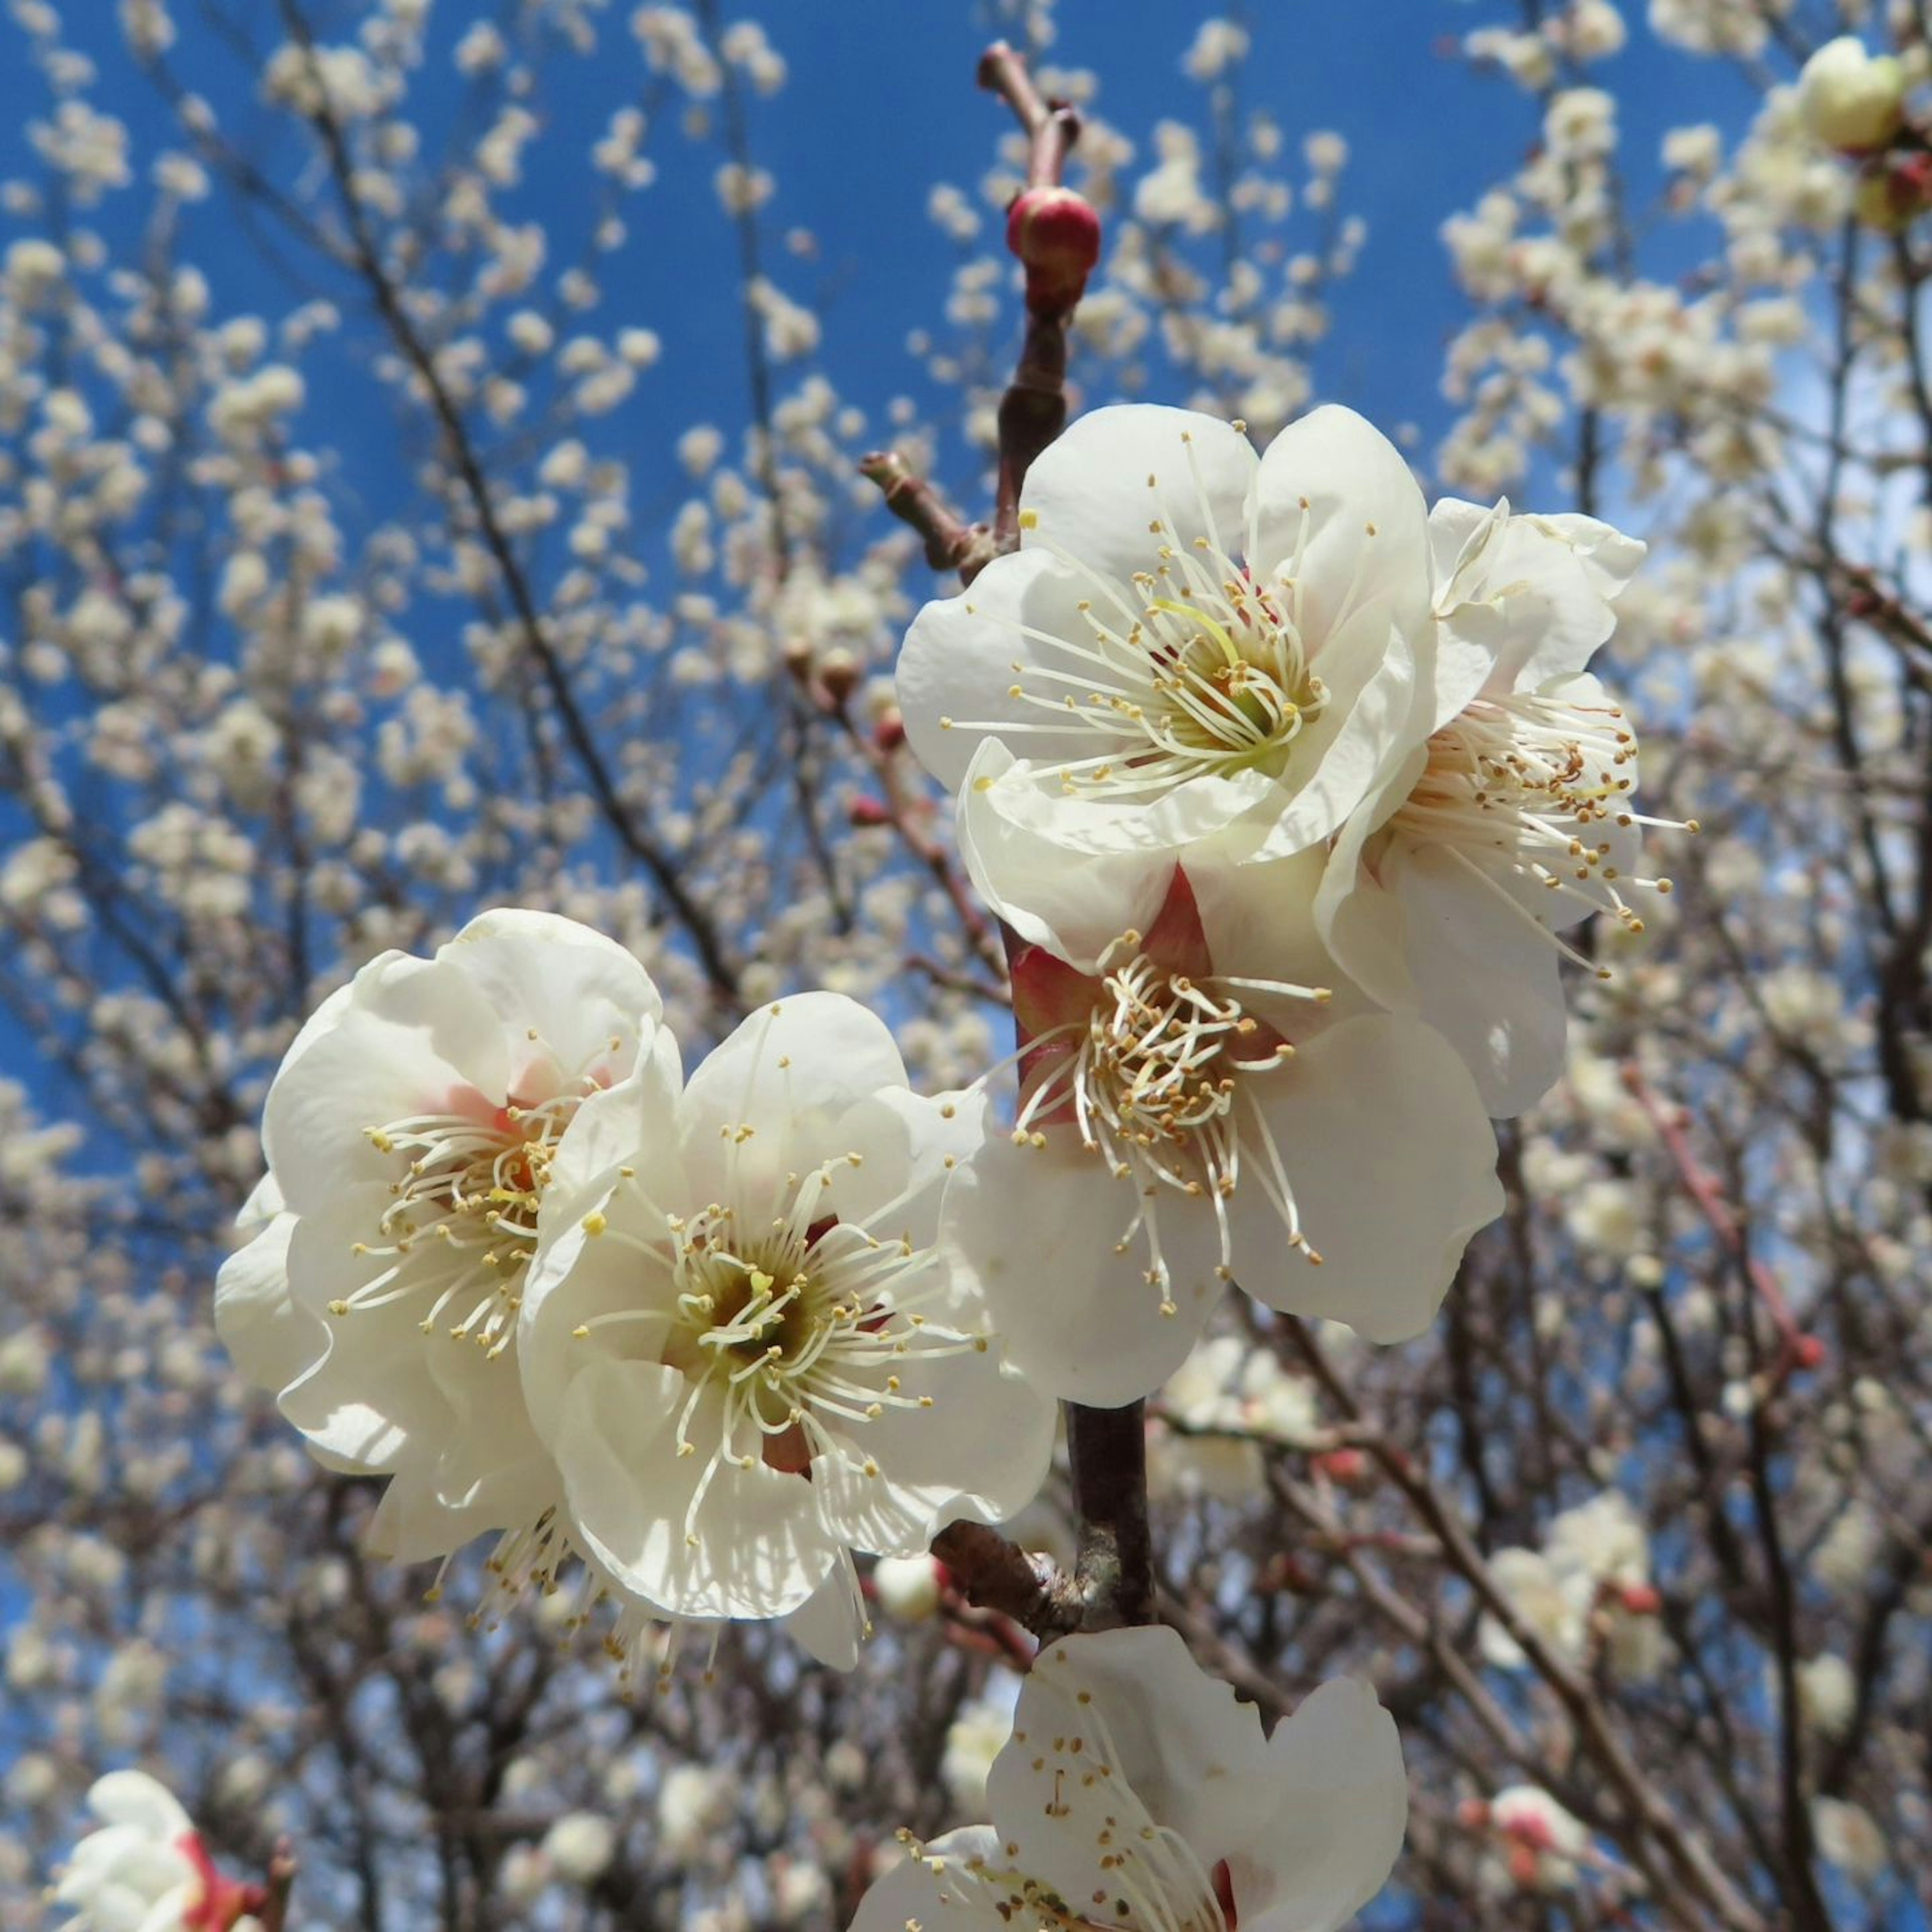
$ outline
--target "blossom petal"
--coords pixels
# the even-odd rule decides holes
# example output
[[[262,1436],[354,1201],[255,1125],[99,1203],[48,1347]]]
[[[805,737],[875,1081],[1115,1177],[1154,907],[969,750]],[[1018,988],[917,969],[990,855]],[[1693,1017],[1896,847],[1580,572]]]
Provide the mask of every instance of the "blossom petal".
[[[1024,754],[1055,765],[1091,751],[1091,736],[1077,722],[1062,723],[1060,712],[1024,693],[1024,672],[1043,665],[1064,670],[1066,654],[1052,641],[1058,638],[1084,647],[1091,629],[1079,606],[1088,592],[1078,575],[1042,550],[1024,550],[993,560],[962,595],[927,603],[916,616],[903,644],[896,669],[896,686],[901,713],[914,754],[940,784],[956,790],[981,741],[1005,733]]]
[[[662,1016],[662,1000],[645,968],[627,950],[587,926],[556,915],[518,908],[496,908],[472,919],[436,956],[438,962],[455,968],[482,994],[514,1036],[535,1028],[538,1041],[568,1076],[588,1074],[634,1045],[640,1022]],[[623,1050],[610,1047],[614,1035],[623,1040]],[[525,1099],[549,1097],[522,1092]]]
[[[592,1364],[570,1382],[555,1447],[573,1520],[590,1548],[626,1587],[679,1616],[770,1618],[797,1610],[830,1574],[840,1547],[820,1522],[808,1481],[764,1466],[718,1467],[700,1498],[698,1489],[710,1466],[704,1448],[718,1432],[716,1419],[702,1412],[691,1424],[698,1454],[679,1456],[680,1421],[692,1391],[686,1377],[662,1364],[603,1358]]]
[[[990,740],[981,746],[967,773],[958,802],[957,831],[962,856],[976,890],[1021,938],[1088,971],[1100,952],[1129,928],[1144,931],[1158,912],[1173,871],[1174,854],[1163,845],[1071,856],[1060,836],[1064,817],[1041,806],[1033,782],[1001,788],[1017,762],[1006,746]],[[1089,808],[1097,820],[1108,808]]]
[[[1099,1633],[1058,1642],[1042,1652],[1022,1687],[1015,1721],[1030,1741],[1002,1753],[988,1785],[994,1818],[1002,1823],[1040,1812],[1042,1793],[1032,1765],[1041,1736],[1100,1729],[1094,1745],[1160,1824],[1180,1833],[1209,1867],[1239,1838],[1255,1832],[1270,1809],[1272,1766],[1256,1707],[1238,1702],[1232,1687],[1198,1668],[1178,1633],[1162,1625]]]
[[[1400,906],[1411,974],[1419,991],[1420,1016],[1454,1046],[1475,1078],[1483,1104],[1492,1118],[1510,1118],[1536,1103],[1560,1076],[1568,1046],[1567,1010],[1556,946],[1528,907],[1514,914],[1499,894],[1509,892],[1505,885],[1491,890],[1447,852],[1426,848],[1402,854],[1388,869],[1390,898]]]
[[[788,1172],[804,1172],[848,1154],[836,1130],[842,1115],[883,1088],[906,1086],[904,1066],[889,1027],[875,1015],[842,994],[814,991],[776,1001],[749,1016],[693,1072],[679,1107],[680,1142],[688,1182],[705,1199],[770,1198]]]
[[[1242,1932],[1334,1932],[1380,1890],[1400,1853],[1406,1828],[1408,1794],[1396,1726],[1366,1682],[1340,1678],[1320,1685],[1274,1730],[1260,1778],[1272,1802],[1271,1814],[1246,1844],[1223,1850]]]
[[[1162,538],[1176,549],[1189,549],[1202,537],[1229,557],[1240,557],[1246,533],[1244,506],[1258,469],[1258,458],[1243,433],[1220,418],[1164,405],[1127,404],[1095,410],[1076,418],[1030,466],[1020,504],[1037,522],[1022,534],[1022,550],[1048,544],[1118,583],[1154,567],[1156,542],[1148,526],[1158,516],[1166,526]]]
[[[1255,480],[1249,560],[1257,580],[1295,586],[1290,604],[1304,636],[1316,649],[1316,666],[1331,683],[1330,659],[1337,634],[1372,611],[1378,619],[1362,633],[1377,642],[1392,629],[1414,640],[1424,636],[1430,616],[1430,573],[1426,512],[1420,490],[1400,452],[1365,419],[1352,410],[1332,405],[1318,408],[1284,429],[1264,454]]]
[[[503,1099],[509,1067],[502,1024],[492,1007],[460,973],[437,963],[398,957],[377,974],[366,968],[354,984],[355,998],[339,1009],[339,1022],[278,1072],[266,1104],[262,1139],[290,1208],[303,1214],[322,1208],[343,1187],[389,1175],[390,1162],[368,1142],[367,1131],[403,1118],[446,1109],[456,1090],[466,1088],[496,1103]]]
[[[1446,1293],[1469,1236],[1502,1211],[1493,1134],[1472,1079],[1447,1041],[1415,1020],[1394,1016],[1349,1018],[1302,1046],[1288,1070],[1263,1090],[1260,1102],[1310,1241],[1324,1258],[1318,1267],[1283,1244],[1280,1223],[1259,1190],[1238,1187],[1230,1204],[1237,1277],[1244,1288],[1270,1306],[1303,1316],[1339,1319],[1377,1342],[1407,1340],[1425,1329]]]
[[[892,1868],[868,1888],[851,1924],[850,1932],[906,1932],[909,1925],[944,1927],[950,1932],[1013,1932],[1014,1921],[1004,1893],[975,1884],[949,1882],[950,1878],[965,1870],[970,1860],[995,1865],[1003,1862],[1000,1835],[989,1826],[973,1825],[945,1834],[925,1849],[932,1863],[910,1858]]]
[[[1219,1250],[1212,1218],[1178,1191],[1160,1228],[1176,1312],[1162,1315],[1160,1291],[1148,1282],[1138,1234],[1128,1252],[1118,1252],[1138,1204],[1133,1184],[1112,1175],[1097,1155],[1081,1148],[1070,1127],[1050,1130],[1046,1147],[1019,1146],[997,1132],[956,1173],[942,1207],[940,1250],[968,1287],[982,1294],[1013,1366],[1040,1388],[1057,1396],[1100,1406],[1119,1406],[1153,1392],[1184,1361],[1222,1288],[1214,1272]]]
[[[287,1255],[298,1218],[284,1212],[268,1222],[246,1246],[226,1258],[218,1274],[213,1312],[217,1334],[244,1379],[256,1388],[280,1392],[322,1355],[328,1347],[327,1330],[317,1312],[296,1304],[290,1290]]]

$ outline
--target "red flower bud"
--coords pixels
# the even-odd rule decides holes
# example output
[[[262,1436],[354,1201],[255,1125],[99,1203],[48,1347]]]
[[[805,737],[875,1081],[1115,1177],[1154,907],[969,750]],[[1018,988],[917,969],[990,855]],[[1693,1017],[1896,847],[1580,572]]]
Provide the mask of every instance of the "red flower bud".
[[[890,813],[881,802],[871,796],[862,795],[852,801],[848,808],[848,820],[854,827],[864,828],[885,826],[892,823]]]
[[[1015,199],[1008,212],[1007,238],[1010,250],[1026,267],[1026,299],[1030,309],[1056,314],[1073,308],[1084,291],[1088,275],[1099,260],[1102,243],[1101,222],[1092,206],[1078,192],[1063,187],[1046,186],[1028,188]]]
[[[1661,1607],[1661,1595],[1654,1586],[1632,1584],[1622,1586],[1618,1593],[1618,1600],[1623,1610],[1629,1615],[1646,1616],[1658,1615]]]
[[[902,716],[895,710],[880,718],[874,728],[872,737],[875,747],[882,752],[894,752],[905,742],[906,733]]]
[[[1826,1359],[1826,1346],[1817,1336],[1808,1334],[1798,1336],[1792,1346],[1793,1359],[1798,1368],[1805,1370],[1815,1370],[1822,1366]]]
[[[1346,1486],[1359,1482],[1367,1474],[1368,1463],[1365,1453],[1358,1448],[1343,1448],[1317,1456],[1313,1460],[1313,1468],[1330,1480]]]

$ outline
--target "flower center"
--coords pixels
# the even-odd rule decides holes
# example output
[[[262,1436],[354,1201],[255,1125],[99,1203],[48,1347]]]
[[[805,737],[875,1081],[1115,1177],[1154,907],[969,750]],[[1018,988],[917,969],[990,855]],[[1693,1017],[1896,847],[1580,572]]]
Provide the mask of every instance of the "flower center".
[[[1644,926],[1625,895],[1636,890],[1670,893],[1669,880],[1628,874],[1620,862],[1634,862],[1638,827],[1648,825],[1695,831],[1695,821],[1670,821],[1632,812],[1628,802],[1635,783],[1636,741],[1617,706],[1586,705],[1527,693],[1479,698],[1429,740],[1426,766],[1414,788],[1370,850],[1372,866],[1396,842],[1442,849],[1502,896],[1562,952],[1604,978],[1610,974],[1576,953],[1522,907],[1498,877],[1532,883],[1577,906],[1562,922],[1592,910],[1610,912],[1633,934]]]
[[[400,1168],[370,1239],[352,1244],[355,1256],[377,1263],[376,1270],[350,1294],[328,1304],[336,1316],[386,1306],[410,1295],[430,1298],[419,1326],[428,1335],[447,1320],[451,1337],[475,1340],[493,1360],[512,1346],[524,1271],[536,1244],[537,1216],[558,1143],[584,1097],[611,1082],[611,1068],[600,1053],[598,1066],[543,1101],[528,1101],[514,1094],[500,1106],[472,1088],[454,1090],[441,1108],[364,1128],[364,1136],[379,1153],[398,1157]],[[622,1044],[614,1036],[607,1048],[615,1056]]]
[[[1182,545],[1152,476],[1152,567],[1120,580],[1100,572],[1042,535],[1034,542],[1070,571],[1086,591],[1076,605],[1084,635],[1064,635],[1016,622],[1012,626],[1036,646],[1040,662],[1016,664],[1009,696],[1045,713],[1040,722],[940,720],[942,728],[980,730],[1002,739],[1077,731],[1094,740],[1092,754],[1057,764],[1064,794],[1130,800],[1156,796],[1192,778],[1258,770],[1278,778],[1288,770],[1295,740],[1324,708],[1329,691],[1311,667],[1301,628],[1298,549],[1279,583],[1258,586],[1248,568],[1222,548],[1190,446],[1188,453],[1198,523],[1209,532]],[[1022,527],[1037,532],[1037,518],[1022,512]]]
[[[1094,982],[1096,999],[1085,1020],[1066,1022],[1030,1042],[1015,1142],[1044,1147],[1048,1126],[1073,1125],[1083,1148],[1100,1156],[1115,1176],[1136,1180],[1136,1208],[1117,1244],[1123,1250],[1139,1234],[1148,1249],[1147,1281],[1161,1292],[1162,1312],[1176,1312],[1158,1227],[1161,1201],[1174,1194],[1210,1204],[1220,1229],[1221,1279],[1232,1280],[1232,1245],[1226,1204],[1244,1179],[1274,1206],[1290,1244],[1319,1262],[1301,1231],[1292,1190],[1253,1089],[1257,1078],[1282,1070],[1292,1060],[1294,1048],[1280,1033],[1245,1010],[1238,992],[1252,988],[1321,1004],[1329,997],[1325,989],[1173,973],[1144,952],[1135,952],[1125,964]],[[1139,935],[1128,933],[1116,947],[1138,946]]]
[[[906,1389],[904,1371],[913,1364],[987,1346],[985,1338],[928,1324],[919,1309],[934,1251],[902,1237],[885,1239],[825,1210],[836,1162],[786,1178],[779,1198],[753,1208],[713,1203],[689,1217],[654,1214],[670,1231],[672,1248],[632,1232],[632,1205],[649,1204],[641,1178],[625,1174],[607,1207],[584,1224],[592,1236],[637,1250],[655,1270],[670,1268],[671,1325],[653,1354],[687,1378],[690,1390],[677,1418],[676,1454],[704,1457],[704,1471],[687,1509],[686,1535],[694,1542],[700,1504],[720,1469],[766,1466],[808,1479],[818,1458],[834,1456],[869,1478],[880,1472],[862,1442],[863,1426],[892,1410],[932,1408],[932,1396]],[[648,1306],[592,1318],[577,1333],[662,1318]],[[891,1202],[871,1218],[878,1222],[898,1205]]]

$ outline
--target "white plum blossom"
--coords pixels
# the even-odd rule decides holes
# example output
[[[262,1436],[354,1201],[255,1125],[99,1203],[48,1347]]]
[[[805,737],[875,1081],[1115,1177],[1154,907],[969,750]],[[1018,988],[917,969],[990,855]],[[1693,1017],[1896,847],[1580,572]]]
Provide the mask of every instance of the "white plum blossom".
[[[626,1587],[678,1616],[772,1617],[794,1611],[823,1590],[828,1616],[861,1621],[852,1552],[914,1557],[954,1517],[999,1520],[1030,1502],[1045,1478],[1054,1432],[1052,1403],[1004,1367],[984,1304],[933,1264],[940,1196],[956,1160],[983,1137],[982,1100],[915,1096],[884,1022],[842,996],[810,992],[754,1012],[682,1083],[674,1052],[655,1053],[638,1081],[590,1100],[554,1158],[552,1209],[522,1298],[520,1357],[530,1414],[560,1474],[568,1536]]]
[[[941,782],[978,795],[982,809],[964,853],[978,887],[1016,932],[1037,944],[1051,937],[1042,914],[1093,860],[1180,851],[1214,838],[1249,861],[1289,855],[1327,839],[1426,734],[1432,642],[1426,512],[1420,490],[1394,446],[1349,410],[1324,406],[1292,424],[1258,458],[1240,430],[1215,418],[1166,407],[1130,404],[1081,418],[1030,466],[1022,496],[1020,548],[988,565],[962,596],[927,604],[911,626],[898,668],[900,704],[912,748]],[[974,846],[1010,842],[1027,849],[1032,862],[979,865]]]
[[[1178,1634],[1156,1626],[1072,1636],[1042,1652],[1022,1688],[1010,1740],[994,1761],[987,1783],[991,1826],[964,1827],[923,1846],[873,1886],[861,1904],[852,1932],[904,1932],[909,1924],[963,1932],[1006,1932],[1010,1927],[1100,1925],[1138,1932],[1333,1932],[1379,1891],[1400,1848],[1408,1810],[1406,1783],[1394,1726],[1364,1683],[1340,1678],[1320,1686],[1266,1738],[1257,1712],[1193,1664]]]
[[[1490,1560],[1490,1572],[1516,1616],[1554,1655],[1570,1664],[1584,1664],[1599,1646],[1616,1681],[1630,1684],[1648,1680],[1662,1667],[1664,1640],[1658,1595],[1651,1582],[1648,1535],[1621,1492],[1608,1491],[1553,1518],[1542,1551],[1514,1546],[1496,1550]],[[1485,1613],[1478,1625],[1478,1644],[1486,1660],[1505,1670],[1526,1668],[1528,1659],[1501,1620]]]
[[[536,1522],[555,1502],[555,1471],[524,1414],[514,1360],[517,1317],[550,1171],[566,1134],[590,1094],[638,1088],[659,1035],[658,989],[631,953],[586,927],[547,914],[501,909],[480,915],[428,961],[391,951],[372,961],[320,1008],[292,1044],[268,1096],[262,1131],[269,1173],[242,1217],[253,1238],[222,1268],[215,1295],[217,1329],[245,1377],[277,1393],[282,1411],[329,1467],[391,1478],[371,1537],[375,1547],[407,1558],[446,1555],[480,1531]]]
[[[1816,138],[1827,146],[1856,153],[1884,148],[1903,125],[1906,80],[1901,62],[1893,55],[1873,56],[1855,35],[1840,35],[1821,45],[1807,60],[1798,80],[1798,108],[1805,125]]]
[[[249,1913],[262,1903],[261,1888],[224,1878],[217,1870],[187,1813],[164,1786],[142,1772],[130,1770],[110,1773],[94,1782],[87,1798],[102,1826],[80,1840],[52,1891],[52,1903],[72,1909],[75,1916],[62,1922],[62,1932],[248,1932],[259,1924]]]
[[[1306,917],[1319,854],[1259,866],[1168,872],[1161,903],[1144,931],[1054,922],[1074,940],[1078,964],[1028,946],[1014,960],[1014,1001],[1022,1040],[1020,1103],[1012,1133],[992,1136],[963,1163],[946,1200],[946,1249],[954,1267],[983,1292],[1021,1371],[1066,1399],[1114,1406],[1148,1394],[1181,1366],[1228,1281],[1273,1308],[1342,1321],[1375,1341],[1407,1340],[1425,1328],[1442,1299],[1468,1237],[1502,1211],[1492,1134],[1471,1076],[1447,1043],[1424,1025],[1313,983],[1324,964]]]
[[[1500,1790],[1482,1814],[1494,1837],[1496,1850],[1484,1863],[1480,1876],[1484,1890],[1499,1898],[1519,1890],[1552,1895],[1574,1886],[1579,1875],[1579,1862],[1589,1852],[1590,1834],[1583,1823],[1540,1786],[1519,1784]]]
[[[1400,768],[1340,831],[1315,904],[1318,927],[1341,970],[1387,1007],[1415,1011],[1454,1045],[1472,1070],[1490,1114],[1507,1118],[1534,1103],[1560,1075],[1568,1033],[1559,961],[1579,956],[1559,931],[1599,909],[1641,929],[1628,896],[1668,886],[1634,875],[1640,819],[1628,803],[1636,780],[1636,740],[1622,713],[1583,667],[1616,624],[1612,604],[1641,560],[1644,547],[1588,518],[1512,514],[1507,499],[1491,508],[1445,499],[1429,519],[1439,632],[1433,713]]]

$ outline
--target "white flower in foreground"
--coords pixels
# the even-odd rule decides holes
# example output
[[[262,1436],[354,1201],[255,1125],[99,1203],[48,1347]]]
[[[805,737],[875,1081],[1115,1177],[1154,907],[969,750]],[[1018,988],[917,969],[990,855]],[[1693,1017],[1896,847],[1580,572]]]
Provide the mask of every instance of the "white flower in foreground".
[[[1430,520],[1440,626],[1432,715],[1406,760],[1340,832],[1316,902],[1316,924],[1342,971],[1385,1007],[1413,1010],[1452,1042],[1472,1069],[1492,1116],[1511,1116],[1538,1100],[1561,1073],[1567,1022],[1558,960],[1580,958],[1559,931],[1600,909],[1641,928],[1628,896],[1669,885],[1634,875],[1640,824],[1628,802],[1636,776],[1635,740],[1622,712],[1582,668],[1615,627],[1612,604],[1642,557],[1643,546],[1588,518],[1511,515],[1506,500],[1490,510],[1451,500],[1438,503]]]
[[[680,1616],[770,1617],[793,1611],[821,1588],[842,1589],[850,1626],[862,1619],[850,1552],[916,1556],[945,1522],[964,1515],[998,1521],[1030,1502],[1046,1474],[1054,1432],[1053,1404],[1003,1367],[984,1305],[933,1264],[940,1196],[957,1156],[982,1138],[982,1101],[915,1096],[884,1023],[847,998],[816,992],[781,1001],[750,1017],[682,1086],[669,1056],[655,1056],[640,1082],[592,1098],[555,1155],[545,1231],[524,1292],[519,1354],[529,1412],[560,1472],[569,1536],[628,1589]]]
[[[992,1136],[962,1164],[946,1199],[944,1244],[956,1273],[982,1292],[1021,1372],[1066,1399],[1113,1406],[1151,1393],[1183,1364],[1227,1281],[1275,1309],[1340,1320],[1377,1342],[1408,1339],[1426,1328],[1447,1290],[1468,1238],[1502,1210],[1492,1134],[1471,1077],[1447,1043],[1412,1018],[1350,1010],[1351,1000],[1271,976],[1322,964],[1305,927],[1316,855],[1280,863],[1300,874],[1264,906],[1245,890],[1252,868],[1200,874],[1172,868],[1160,909],[1148,928],[1102,944],[1090,969],[1028,946],[1014,958],[1013,991],[1022,1040],[1021,1096],[1014,1131]],[[1299,906],[1304,937],[1289,931]]]
[[[992,1825],[968,1827],[934,1840],[875,1884],[861,1904],[851,1931],[1010,1932],[1030,1927],[1104,1927],[1132,1932],[1333,1932],[1381,1888],[1400,1850],[1407,1815],[1406,1785],[1395,1727],[1366,1684],[1343,1678],[1322,1685],[1265,1739],[1256,1711],[1194,1666],[1179,1635],[1167,1628],[1137,1628],[1069,1637],[1042,1652],[1021,1690],[1011,1740],[994,1761],[987,1787]]]
[[[64,1932],[228,1932],[228,1928],[253,1927],[256,1922],[246,1915],[263,1904],[261,1888],[226,1879],[218,1873],[189,1816],[164,1786],[141,1772],[123,1770],[101,1778],[90,1789],[87,1802],[103,1826],[80,1840],[53,1891],[54,1903],[74,1909],[76,1916],[64,1922]]]
[[[1823,44],[1808,59],[1798,79],[1799,112],[1808,130],[1822,144],[1843,150],[1862,153],[1887,146],[1903,125],[1905,80],[1902,64],[1894,56],[1872,56],[1857,37],[1844,34]]]
[[[215,1305],[217,1328],[244,1376],[278,1393],[280,1407],[329,1467],[392,1478],[371,1535],[374,1547],[404,1558],[446,1555],[479,1531],[538,1522],[555,1500],[555,1472],[524,1414],[512,1348],[539,1215],[557,1151],[587,1096],[636,1084],[659,1036],[659,994],[641,965],[625,950],[575,922],[541,913],[502,909],[480,915],[428,961],[390,952],[371,962],[317,1011],[291,1046],[267,1098],[263,1134],[269,1174],[242,1218],[259,1232],[220,1270]]]
[[[1425,512],[1420,491],[1394,446],[1352,412],[1326,406],[1286,429],[1258,460],[1240,431],[1211,416],[1134,404],[1101,410],[1078,420],[1032,464],[1022,495],[1020,549],[990,563],[962,596],[927,604],[911,626],[897,668],[900,706],[914,751],[943,783],[982,793],[991,824],[1057,850],[1015,908],[995,906],[1028,939],[1046,937],[1022,915],[1098,892],[1066,859],[1175,850],[1226,832],[1248,858],[1289,855],[1326,839],[1423,736],[1432,647]]]

